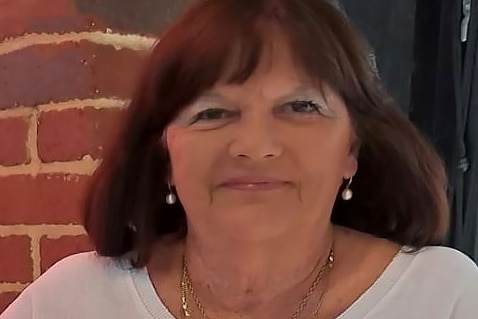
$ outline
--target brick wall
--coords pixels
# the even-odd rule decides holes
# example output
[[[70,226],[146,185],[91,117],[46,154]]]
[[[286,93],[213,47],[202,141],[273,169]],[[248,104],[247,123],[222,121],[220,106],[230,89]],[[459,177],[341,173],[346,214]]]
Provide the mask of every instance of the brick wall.
[[[0,313],[30,283],[59,259],[76,252],[90,250],[91,246],[80,223],[82,198],[89,179],[101,160],[104,145],[108,143],[130,95],[143,60],[160,30],[194,0],[0,0]]]

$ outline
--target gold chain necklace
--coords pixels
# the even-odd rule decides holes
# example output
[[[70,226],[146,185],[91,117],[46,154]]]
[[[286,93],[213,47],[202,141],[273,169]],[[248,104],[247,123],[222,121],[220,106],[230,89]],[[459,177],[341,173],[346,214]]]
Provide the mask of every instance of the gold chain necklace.
[[[181,300],[183,313],[185,317],[191,317],[191,312],[189,308],[188,295],[191,296],[200,314],[203,319],[210,319],[206,312],[194,290],[189,273],[185,256],[184,255],[183,260],[181,287]],[[306,307],[313,293],[314,293],[322,279],[326,271],[330,271],[333,267],[335,260],[335,256],[333,246],[329,249],[329,253],[325,262],[318,272],[313,282],[305,294],[297,308],[292,315],[290,319],[297,319]],[[318,313],[326,288],[323,288],[320,294],[317,305],[313,313],[315,317],[318,317]]]

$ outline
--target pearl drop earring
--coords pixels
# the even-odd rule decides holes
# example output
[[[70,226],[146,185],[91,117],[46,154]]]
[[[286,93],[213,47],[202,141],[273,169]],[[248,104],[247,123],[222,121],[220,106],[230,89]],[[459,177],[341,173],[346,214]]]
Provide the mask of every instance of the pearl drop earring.
[[[168,181],[168,186],[169,192],[166,196],[166,203],[170,205],[172,205],[176,203],[177,198],[173,191],[170,183]]]
[[[351,183],[353,178],[351,176],[350,178],[347,185],[344,190],[343,190],[341,195],[343,200],[348,201],[353,198],[353,192],[350,188]]]

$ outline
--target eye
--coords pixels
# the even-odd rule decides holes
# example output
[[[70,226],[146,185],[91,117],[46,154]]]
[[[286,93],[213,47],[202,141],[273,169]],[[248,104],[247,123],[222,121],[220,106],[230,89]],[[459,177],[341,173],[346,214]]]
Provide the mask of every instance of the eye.
[[[308,114],[312,113],[316,113],[320,114],[322,110],[323,107],[317,103],[312,101],[293,101],[283,105],[282,108],[283,109],[288,112],[300,113],[304,113]]]
[[[191,122],[191,124],[198,122],[205,121],[215,121],[223,119],[229,118],[235,115],[235,112],[230,111],[225,109],[215,108],[211,108],[202,111],[196,114]]]

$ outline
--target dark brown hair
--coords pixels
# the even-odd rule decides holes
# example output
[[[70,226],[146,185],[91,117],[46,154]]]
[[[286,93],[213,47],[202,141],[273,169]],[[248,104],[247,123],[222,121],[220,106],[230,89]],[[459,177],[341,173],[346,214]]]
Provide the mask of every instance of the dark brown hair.
[[[180,202],[168,206],[165,201],[170,167],[167,149],[160,142],[164,130],[182,109],[225,76],[228,83],[242,83],[255,71],[268,38],[265,26],[278,27],[290,47],[296,64],[312,79],[328,85],[345,101],[360,143],[358,154],[358,170],[353,183],[354,198],[347,202],[337,199],[332,214],[332,222],[419,249],[439,241],[446,231],[448,220],[448,206],[446,198],[446,178],[441,161],[433,149],[384,91],[369,62],[368,47],[346,18],[331,5],[321,0],[212,0],[200,2],[167,30],[155,47],[145,67],[145,71],[127,112],[124,127],[115,145],[96,172],[85,206],[85,226],[100,255],[118,256],[131,251],[136,252],[136,267],[146,264],[150,257],[152,244],[165,234],[186,235],[185,212]]]

